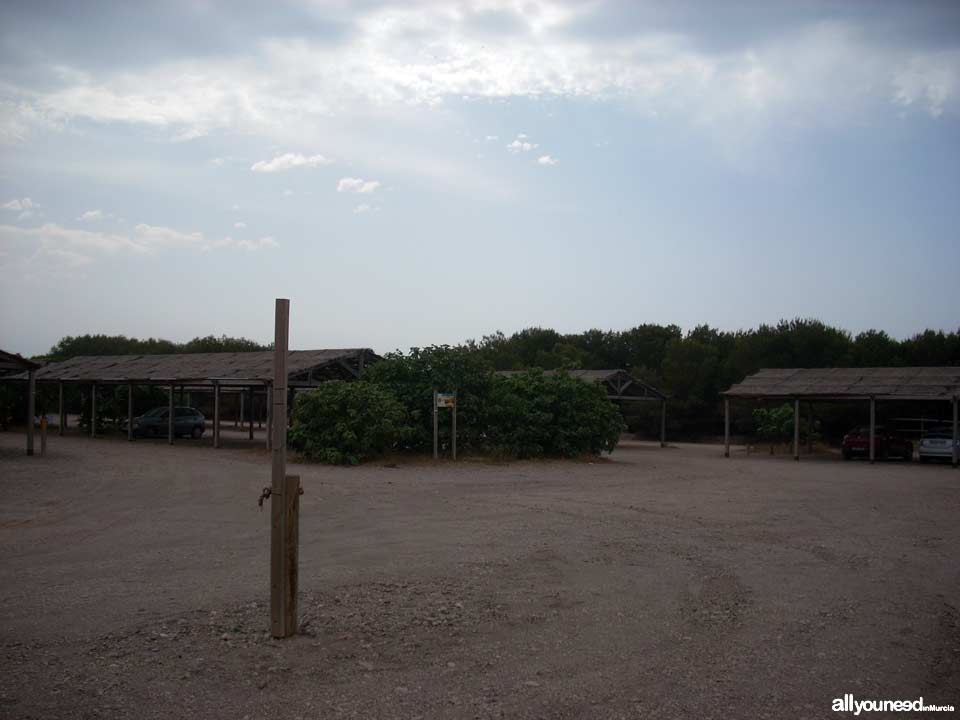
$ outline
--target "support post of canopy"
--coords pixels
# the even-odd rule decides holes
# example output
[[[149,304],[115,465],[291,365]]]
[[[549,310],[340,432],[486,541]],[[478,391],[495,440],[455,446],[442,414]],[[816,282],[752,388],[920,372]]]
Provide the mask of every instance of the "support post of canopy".
[[[214,448],[220,448],[220,385],[218,380],[214,380],[214,402],[213,435],[213,440]]]
[[[953,416],[953,428],[952,437],[953,441],[952,464],[955,469],[960,463],[960,422],[958,422],[958,398],[954,397],[952,402]]]
[[[794,459],[795,461],[799,461],[800,453],[800,402],[798,398],[795,398],[794,405],[794,437],[793,441]]]
[[[666,446],[666,399],[661,400],[660,444],[661,448]]]
[[[34,455],[34,428],[36,387],[35,370],[32,369],[28,371],[28,377],[26,418],[27,422],[26,453],[29,457]]]
[[[127,389],[128,399],[127,416],[128,429],[127,427],[128,442],[133,440],[133,420],[134,422],[133,414],[134,410],[133,389],[133,385],[128,382]]]
[[[168,443],[173,446],[174,440],[174,430],[175,410],[174,403],[175,387],[172,383],[169,387],[168,412]]]
[[[91,387],[91,422],[90,431],[91,437],[96,437],[96,417],[97,384],[93,383]]]
[[[870,397],[870,416],[869,439],[869,459],[870,463],[874,463],[875,459],[875,407],[876,403],[874,397]]]
[[[62,381],[58,381],[59,399],[59,416],[58,435],[63,436],[65,431],[66,421],[66,417],[64,399],[64,385]]]
[[[254,436],[254,390],[253,386],[248,387],[249,405],[248,411],[249,429],[248,434],[249,440],[253,440]]]
[[[724,398],[724,457],[730,458],[730,417],[729,398]]]

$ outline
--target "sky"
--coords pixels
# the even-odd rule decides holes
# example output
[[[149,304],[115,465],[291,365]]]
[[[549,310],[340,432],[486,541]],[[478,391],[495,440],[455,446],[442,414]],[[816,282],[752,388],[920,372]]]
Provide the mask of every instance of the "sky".
[[[6,2],[0,4],[0,348],[29,355],[45,352],[62,336],[97,333],[185,340],[210,333],[273,340],[273,298],[291,299],[291,348],[370,346],[380,352],[542,326],[568,332],[652,323],[744,329],[797,317],[814,317],[857,333],[875,327],[902,339],[926,328],[960,328],[960,3],[952,2],[589,1],[355,2]]]

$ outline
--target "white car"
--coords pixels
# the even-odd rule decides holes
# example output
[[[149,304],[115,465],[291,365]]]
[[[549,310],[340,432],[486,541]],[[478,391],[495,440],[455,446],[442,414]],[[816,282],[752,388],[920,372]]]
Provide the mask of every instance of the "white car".
[[[953,453],[952,428],[941,428],[926,432],[923,436],[920,442],[918,452],[920,462],[928,462],[932,460],[941,460],[952,461]]]

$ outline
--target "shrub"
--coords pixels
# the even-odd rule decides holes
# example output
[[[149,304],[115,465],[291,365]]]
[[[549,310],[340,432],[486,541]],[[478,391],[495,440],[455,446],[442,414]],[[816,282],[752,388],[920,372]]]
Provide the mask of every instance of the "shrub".
[[[403,407],[388,389],[371,383],[362,381],[350,383],[339,381],[325,383],[317,389],[297,396],[293,408],[293,424],[288,437],[289,447],[303,453],[306,457],[333,464],[357,464],[367,459],[380,455],[396,446],[403,433],[405,412]]]
[[[407,426],[403,435],[404,448],[425,452],[432,449],[433,391],[457,391],[457,426],[458,448],[465,450],[482,448],[486,427],[487,404],[492,387],[493,375],[489,366],[479,354],[465,347],[431,346],[424,348],[412,348],[408,354],[392,353],[365,369],[364,380],[386,389],[401,402],[407,413]],[[451,415],[450,411],[441,411],[438,421],[441,438],[449,438]]]
[[[625,426],[619,410],[609,402],[600,387],[571,377],[563,371],[548,376],[538,369],[516,375],[495,377],[488,410],[487,445],[494,453],[516,457],[558,456],[571,457],[587,453],[596,454],[614,449]]]

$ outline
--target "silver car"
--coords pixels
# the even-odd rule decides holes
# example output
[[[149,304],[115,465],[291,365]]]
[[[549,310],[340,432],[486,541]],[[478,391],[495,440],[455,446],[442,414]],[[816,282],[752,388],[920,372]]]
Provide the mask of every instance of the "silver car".
[[[925,433],[920,442],[918,451],[920,462],[928,462],[932,460],[942,460],[951,461],[953,456],[953,450],[952,429],[948,428],[939,428]]]

